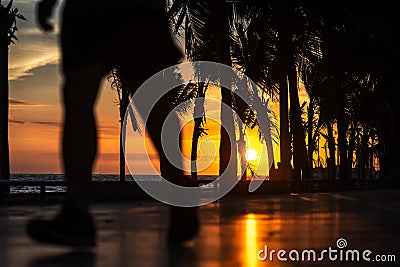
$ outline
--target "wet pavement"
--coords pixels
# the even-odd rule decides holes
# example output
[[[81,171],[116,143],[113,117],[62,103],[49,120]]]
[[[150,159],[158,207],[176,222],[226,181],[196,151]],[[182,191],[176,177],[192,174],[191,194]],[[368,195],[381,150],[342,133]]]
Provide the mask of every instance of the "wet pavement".
[[[29,218],[39,216],[52,217],[56,212],[58,206],[18,205],[0,205],[0,267],[125,267],[142,266],[146,267],[159,266],[250,266],[388,266],[396,266],[400,260],[400,252],[398,244],[400,240],[400,190],[356,191],[321,193],[238,196],[229,197],[200,208],[201,229],[199,237],[182,247],[167,247],[166,236],[168,217],[168,207],[154,201],[133,202],[93,203],[93,212],[98,229],[98,246],[90,250],[72,250],[68,248],[35,244],[25,236],[25,224]],[[356,261],[358,252],[360,261]],[[397,260],[392,264],[387,261]]]

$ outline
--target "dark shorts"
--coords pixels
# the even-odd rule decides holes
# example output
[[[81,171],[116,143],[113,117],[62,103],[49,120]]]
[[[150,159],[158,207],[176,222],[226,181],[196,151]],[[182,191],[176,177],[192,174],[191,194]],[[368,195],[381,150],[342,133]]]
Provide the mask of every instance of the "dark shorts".
[[[97,64],[104,67],[105,75],[114,65],[119,65],[123,74],[131,79],[146,79],[161,70],[177,63],[182,54],[175,44],[170,34],[167,16],[163,10],[130,7],[126,8],[92,9],[70,9],[66,7],[63,13],[63,19],[61,39],[62,45],[63,70],[66,74],[81,66]]]

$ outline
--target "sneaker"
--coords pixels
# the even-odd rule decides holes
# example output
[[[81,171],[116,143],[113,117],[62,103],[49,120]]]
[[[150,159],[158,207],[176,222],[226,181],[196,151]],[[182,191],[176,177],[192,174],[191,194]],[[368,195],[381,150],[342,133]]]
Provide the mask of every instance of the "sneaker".
[[[63,212],[52,220],[44,220],[38,219],[30,221],[27,226],[27,234],[33,239],[41,243],[53,244],[69,246],[90,247],[96,245],[95,236],[95,229],[93,219],[89,214],[84,216],[70,213]]]
[[[168,243],[172,245],[178,245],[190,240],[194,238],[198,235],[199,229],[198,211],[197,208],[170,207],[170,222],[167,239]]]

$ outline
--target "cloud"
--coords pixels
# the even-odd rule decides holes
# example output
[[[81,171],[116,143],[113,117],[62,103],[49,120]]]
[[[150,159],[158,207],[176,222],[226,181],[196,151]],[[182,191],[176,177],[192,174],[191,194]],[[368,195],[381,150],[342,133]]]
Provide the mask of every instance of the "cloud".
[[[11,48],[10,59],[9,76],[9,80],[18,80],[28,76],[34,75],[33,74],[32,70],[39,67],[48,65],[53,64],[59,64],[60,58],[57,46],[55,42],[45,41],[41,40],[41,38],[32,36],[30,39],[25,42],[21,42]]]
[[[38,121],[18,120],[10,118],[9,119],[9,123],[11,124],[24,125],[28,124],[39,125],[61,128],[63,124],[61,122],[47,121],[42,121],[38,120]],[[119,128],[117,127],[106,125],[100,125],[97,127],[100,134],[103,134],[113,136],[111,137],[114,137],[109,139],[114,139],[119,137]],[[108,139],[103,137],[102,139]]]
[[[39,107],[48,106],[50,105],[40,104],[31,103],[21,100],[9,99],[9,103],[11,107]]]
[[[9,99],[9,104],[11,105],[15,105],[22,106],[20,105],[24,106],[28,105],[29,106],[30,104],[24,101]]]
[[[9,119],[9,123],[11,124],[24,125],[28,122],[27,121],[19,120]]]
[[[58,128],[62,126],[62,124],[58,122],[44,121],[33,121],[21,120],[17,120],[9,118],[9,123],[12,124],[23,125],[30,124],[37,125],[41,125],[53,127],[58,127]]]
[[[41,121],[40,121],[31,121],[33,122],[29,122],[29,123],[37,125],[41,125],[53,127],[58,127],[58,128],[62,126],[62,124],[58,122]]]
[[[14,7],[18,8],[21,14],[23,14],[27,19],[27,21],[17,21],[18,27],[19,29],[16,34],[19,40],[15,45],[11,45],[9,59],[10,57],[9,72],[9,80],[17,80],[33,75],[31,71],[36,68],[50,64],[59,64],[60,58],[57,39],[58,39],[58,27],[56,27],[56,31],[51,33],[45,34],[39,30],[35,22],[35,9],[36,3],[33,1],[15,0],[14,3]],[[56,26],[59,24],[59,11],[54,11],[54,22]]]

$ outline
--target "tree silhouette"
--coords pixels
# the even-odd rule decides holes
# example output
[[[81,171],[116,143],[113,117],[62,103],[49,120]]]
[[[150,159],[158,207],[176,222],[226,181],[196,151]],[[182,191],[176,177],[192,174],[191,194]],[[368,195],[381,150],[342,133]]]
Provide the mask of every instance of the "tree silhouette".
[[[195,184],[198,180],[197,162],[198,150],[198,142],[201,136],[207,135],[207,129],[204,127],[206,123],[205,110],[204,106],[205,94],[209,84],[202,82],[198,83],[197,92],[194,104],[194,126],[192,138],[191,151],[191,179]]]
[[[356,165],[360,170],[371,167],[373,158],[380,154],[382,166],[393,166],[398,159],[396,155],[399,145],[396,136],[398,128],[394,122],[399,116],[398,105],[393,104],[393,90],[396,84],[394,64],[385,64],[385,62],[395,62],[394,31],[395,14],[392,0],[381,1],[378,5],[361,1],[330,3],[303,0],[277,1],[250,0],[246,1],[203,1],[174,0],[170,12],[177,33],[180,27],[184,28],[185,46],[189,58],[193,60],[212,60],[226,63],[242,71],[256,82],[261,95],[267,94],[273,101],[279,91],[280,111],[280,131],[281,167],[287,173],[280,173],[283,179],[290,177],[291,170],[290,162],[293,156],[294,178],[311,178],[315,152],[318,156],[318,167],[322,163],[327,165],[327,178],[336,179],[336,162],[339,162],[339,176],[343,181],[352,177],[352,170]],[[306,122],[298,94],[299,81],[303,83],[309,97]],[[246,106],[234,97],[233,106],[241,118],[245,120]],[[374,106],[377,111],[368,115],[375,121],[365,120],[365,111],[369,106]],[[325,147],[325,160],[320,158],[321,147]],[[241,127],[239,140],[243,139],[244,132]],[[239,152],[244,153],[240,146],[244,142],[239,142]],[[373,101],[380,105],[371,105]],[[306,144],[307,135],[308,151]]]
[[[189,83],[182,85],[179,89],[176,97],[174,101],[174,106],[179,107],[178,112],[184,114],[193,113],[194,120],[194,124],[192,136],[191,149],[191,179],[194,185],[198,183],[197,159],[198,153],[198,144],[199,140],[202,136],[207,135],[207,130],[209,130],[205,128],[206,121],[205,106],[205,95],[209,85],[209,83],[203,82],[189,82]]]
[[[227,9],[227,5],[225,0],[205,0],[195,1],[177,0],[172,2],[169,12],[169,16],[175,26],[175,33],[183,28],[185,40],[185,50],[189,59],[194,60],[205,60],[218,62],[230,66],[232,65],[230,54],[230,30]],[[235,132],[233,112],[222,112],[221,116],[220,141],[220,166],[219,170],[220,174],[225,171],[230,159],[231,150],[235,156],[237,153],[237,146],[231,147],[228,132],[231,132],[233,137]],[[224,104],[231,107],[233,104],[233,98],[230,88],[225,89],[221,87],[222,106]],[[237,172],[236,156],[232,158],[234,169],[230,170],[235,175]]]
[[[24,16],[20,14],[17,8],[12,8],[13,1],[12,0],[4,7],[0,0],[0,179],[10,179],[9,145],[8,140],[8,126],[9,104],[8,70],[8,48],[10,44],[14,44],[18,39],[15,34],[18,29],[17,26],[17,19],[26,20]]]
[[[120,181],[123,182],[125,181],[126,177],[125,149],[123,146],[124,144],[123,140],[124,136],[123,129],[124,124],[125,114],[129,105],[130,97],[130,91],[124,80],[120,70],[120,66],[115,66],[111,71],[107,78],[111,84],[111,87],[117,91],[118,95],[118,99],[120,122],[120,169],[119,167],[120,173]],[[138,125],[135,121],[133,121],[134,126],[134,130],[139,130]],[[135,117],[131,116],[131,120],[135,120]],[[133,113],[130,114],[133,115]]]
[[[305,24],[298,10],[299,1],[272,1],[268,2],[255,0],[253,1],[235,3],[236,9],[240,15],[235,16],[242,19],[237,28],[240,36],[247,36],[247,42],[248,50],[243,53],[248,56],[247,60],[239,60],[249,76],[264,90],[268,87],[270,95],[274,87],[279,90],[280,110],[280,149],[281,161],[280,166],[282,179],[288,179],[291,175],[290,167],[291,154],[289,124],[289,117],[291,131],[296,133],[293,137],[293,149],[295,177],[300,178],[301,170],[304,177],[308,177],[307,155],[302,124],[300,106],[298,94],[297,71],[297,55],[300,49],[304,49],[297,40],[304,30],[297,25]],[[289,90],[290,92],[290,117],[289,115]],[[240,33],[244,27],[244,33]]]

